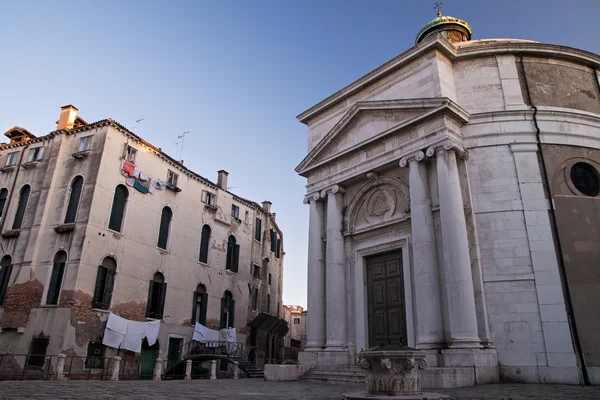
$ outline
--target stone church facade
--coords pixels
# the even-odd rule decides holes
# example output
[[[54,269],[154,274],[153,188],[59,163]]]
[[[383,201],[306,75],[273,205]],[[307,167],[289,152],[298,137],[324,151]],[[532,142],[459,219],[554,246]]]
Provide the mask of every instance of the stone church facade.
[[[572,48],[515,39],[471,40],[471,27],[464,21],[440,14],[419,33],[415,46],[297,116],[308,128],[308,154],[295,170],[308,179],[305,203],[309,205],[308,294],[307,344],[299,360],[317,368],[355,366],[360,351],[384,343],[401,343],[426,351],[429,365],[424,378],[425,387],[453,387],[508,380],[561,383],[600,383],[600,346],[596,340],[600,310],[590,304],[600,304],[600,196],[600,56]]]

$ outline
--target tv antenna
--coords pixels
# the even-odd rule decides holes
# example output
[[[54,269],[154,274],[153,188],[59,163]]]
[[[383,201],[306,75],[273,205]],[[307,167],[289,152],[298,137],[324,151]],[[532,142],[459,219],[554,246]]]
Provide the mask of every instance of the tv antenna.
[[[135,126],[134,126],[132,131],[135,133],[136,133],[136,129],[140,126],[140,123],[144,120],[146,119],[144,118],[140,118],[142,119],[138,119],[134,122],[136,122]]]
[[[184,143],[185,135],[190,133],[190,131],[184,131],[181,135],[177,136],[176,146],[176,157],[177,155],[177,151],[179,152],[179,156],[177,158],[180,162],[182,159],[182,155]]]

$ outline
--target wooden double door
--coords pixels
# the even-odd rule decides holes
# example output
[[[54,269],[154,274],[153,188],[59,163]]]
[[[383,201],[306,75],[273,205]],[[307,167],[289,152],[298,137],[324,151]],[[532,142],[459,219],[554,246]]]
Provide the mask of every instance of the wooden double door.
[[[367,298],[368,320],[369,347],[378,346],[382,344],[406,344],[406,313],[402,258],[402,250],[391,252],[366,258],[367,280]]]

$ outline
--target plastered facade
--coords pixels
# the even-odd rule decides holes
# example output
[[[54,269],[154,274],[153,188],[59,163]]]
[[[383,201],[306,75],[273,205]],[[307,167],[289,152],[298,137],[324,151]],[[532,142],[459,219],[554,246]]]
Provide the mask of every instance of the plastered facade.
[[[12,270],[0,311],[0,353],[28,354],[32,337],[42,333],[50,338],[46,354],[55,355],[62,352],[85,357],[89,341],[101,340],[109,311],[131,320],[145,321],[149,282],[158,271],[163,275],[167,288],[160,331],[158,357],[166,358],[170,337],[179,338],[185,343],[190,340],[193,332],[191,317],[197,285],[204,284],[208,296],[206,325],[219,330],[222,296],[229,290],[235,301],[235,325],[238,342],[246,342],[248,331],[247,325],[259,312],[282,318],[283,248],[283,234],[276,223],[270,202],[256,203],[237,196],[226,189],[226,179],[222,187],[196,174],[112,120],[104,120],[82,126],[54,131],[48,135],[20,143],[3,145],[0,151],[0,164],[4,166],[9,152],[24,152],[26,160],[30,148],[45,146],[43,157],[30,169],[18,164],[0,173],[0,186],[9,190],[1,221],[3,234],[0,242],[4,254],[12,257]],[[152,178],[167,180],[168,169],[178,174],[178,192],[166,189],[144,194],[129,186],[121,232],[108,229],[115,188],[126,183],[121,171],[121,164],[126,144],[137,150],[135,165]],[[98,268],[105,257],[112,257],[117,263],[114,286],[109,310],[92,309],[92,303]],[[67,260],[57,305],[45,305],[54,257],[59,249],[67,252]],[[76,176],[81,176],[84,183],[72,231],[58,233],[55,229],[63,225],[72,182]],[[19,200],[19,191],[25,183],[32,187],[21,229],[11,230]],[[173,211],[166,250],[158,248],[157,242],[162,210],[166,205]],[[226,270],[227,241],[232,234],[240,247],[238,272]],[[201,234],[204,224],[211,228],[207,263],[199,262]],[[75,159],[81,137],[92,135],[92,144],[87,156]],[[214,207],[208,207],[201,201],[203,191],[214,193],[216,200]],[[271,250],[271,229],[281,242],[279,256]],[[260,298],[256,308],[250,307],[251,290],[260,286]],[[239,220],[231,216],[232,205],[239,207]],[[117,355],[116,349],[106,348],[105,356]],[[254,265],[261,267],[261,275],[253,276]],[[260,233],[256,236],[256,220],[261,220]]]

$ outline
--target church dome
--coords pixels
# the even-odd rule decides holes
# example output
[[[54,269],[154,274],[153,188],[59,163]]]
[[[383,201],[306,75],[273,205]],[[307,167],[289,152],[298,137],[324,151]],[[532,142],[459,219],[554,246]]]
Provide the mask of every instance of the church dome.
[[[438,12],[438,16],[431,21],[421,29],[416,38],[416,44],[417,44],[427,37],[441,32],[445,38],[454,43],[467,41],[471,40],[472,34],[472,30],[469,24],[463,20],[449,16],[442,16],[441,12]]]

